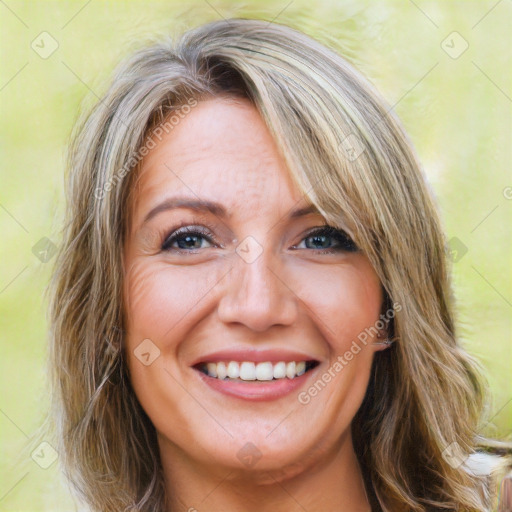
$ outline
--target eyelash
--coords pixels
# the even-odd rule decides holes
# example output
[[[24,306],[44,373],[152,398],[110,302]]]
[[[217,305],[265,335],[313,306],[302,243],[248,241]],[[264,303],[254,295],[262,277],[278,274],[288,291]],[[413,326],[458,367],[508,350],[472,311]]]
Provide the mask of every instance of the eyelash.
[[[328,236],[337,240],[341,247],[322,249],[306,249],[316,254],[334,254],[342,251],[349,252],[356,252],[358,248],[348,235],[343,231],[328,225],[324,225],[309,232],[301,241],[318,236]],[[179,254],[195,254],[201,249],[195,249],[189,250],[170,248],[171,244],[187,235],[198,236],[205,239],[210,243],[216,243],[207,228],[199,226],[180,226],[172,232],[165,238],[161,248],[164,251],[173,251]],[[210,229],[214,229],[211,225]]]
[[[348,235],[343,231],[328,225],[313,229],[305,236],[303,240],[318,236],[326,236],[331,237],[338,241],[341,247],[326,249],[309,249],[318,254],[335,253],[342,251],[351,252],[356,252],[358,249],[356,245]]]

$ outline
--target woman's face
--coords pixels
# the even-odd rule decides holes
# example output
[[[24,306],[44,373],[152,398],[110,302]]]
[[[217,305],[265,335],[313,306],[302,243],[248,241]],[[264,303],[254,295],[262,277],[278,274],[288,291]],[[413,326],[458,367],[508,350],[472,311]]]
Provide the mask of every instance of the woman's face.
[[[363,399],[375,350],[370,335],[364,344],[358,336],[378,321],[382,302],[380,282],[367,258],[340,232],[314,234],[326,222],[315,210],[299,212],[309,205],[291,180],[284,162],[256,109],[246,100],[215,99],[199,102],[144,158],[134,200],[130,205],[132,218],[124,250],[125,277],[124,290],[128,364],[132,385],[140,402],[157,430],[161,453],[180,463],[254,471],[276,469],[293,473],[318,462],[350,437],[350,424]]]

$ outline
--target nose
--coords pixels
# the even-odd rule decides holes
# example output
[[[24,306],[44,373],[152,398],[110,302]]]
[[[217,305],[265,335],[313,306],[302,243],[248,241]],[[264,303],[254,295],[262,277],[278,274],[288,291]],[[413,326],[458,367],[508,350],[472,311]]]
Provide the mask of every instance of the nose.
[[[218,306],[218,315],[220,320],[226,323],[241,323],[253,331],[262,332],[275,325],[289,326],[297,320],[299,299],[294,292],[290,276],[286,273],[283,265],[275,261],[277,257],[273,256],[265,251],[254,261],[250,262],[235,254],[235,263],[228,275]]]

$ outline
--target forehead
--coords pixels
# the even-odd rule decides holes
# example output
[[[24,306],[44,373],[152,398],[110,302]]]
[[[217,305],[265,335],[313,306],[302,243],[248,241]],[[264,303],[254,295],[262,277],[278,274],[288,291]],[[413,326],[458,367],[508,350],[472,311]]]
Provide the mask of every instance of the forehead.
[[[190,195],[222,202],[229,208],[240,208],[258,210],[267,207],[278,208],[282,212],[298,203],[305,203],[303,195],[294,183],[273,139],[255,107],[246,99],[216,98],[200,102],[167,133],[162,138],[143,160],[135,191],[135,211],[143,207],[147,207],[172,195]]]

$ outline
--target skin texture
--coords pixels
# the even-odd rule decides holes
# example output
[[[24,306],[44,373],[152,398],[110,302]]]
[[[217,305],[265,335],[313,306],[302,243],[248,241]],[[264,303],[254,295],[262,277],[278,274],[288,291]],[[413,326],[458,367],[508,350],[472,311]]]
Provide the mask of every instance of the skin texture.
[[[217,98],[201,102],[145,156],[130,207],[131,220],[124,246],[124,298],[127,333],[127,357],[131,381],[140,402],[156,428],[166,483],[170,498],[169,510],[248,511],[370,511],[350,435],[350,424],[363,399],[367,386],[374,353],[384,347],[367,345],[306,405],[297,400],[298,391],[306,390],[348,350],[358,334],[378,321],[383,297],[379,280],[364,253],[341,250],[326,253],[323,244],[311,238],[310,231],[326,223],[318,212],[290,220],[290,210],[309,204],[294,184],[261,117],[249,101]],[[309,373],[302,388],[278,399],[256,402],[225,395],[208,387],[191,364],[203,355],[218,350],[237,349],[295,349],[319,361],[319,365]],[[230,215],[226,218],[182,208],[164,211],[143,222],[149,211],[165,199],[178,195],[220,202]],[[162,244],[180,224],[207,228],[211,240],[199,237],[184,249],[162,250]],[[248,263],[234,250],[250,235],[263,249],[256,261]],[[134,352],[143,340],[150,339],[151,365],[142,364]],[[245,443],[262,458],[245,465],[237,455]],[[337,247],[337,240],[328,236],[325,247]]]

